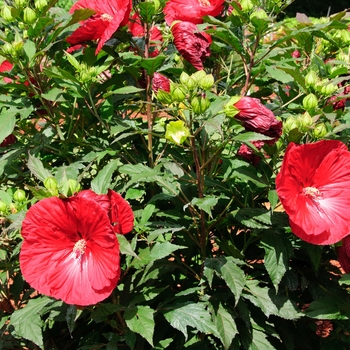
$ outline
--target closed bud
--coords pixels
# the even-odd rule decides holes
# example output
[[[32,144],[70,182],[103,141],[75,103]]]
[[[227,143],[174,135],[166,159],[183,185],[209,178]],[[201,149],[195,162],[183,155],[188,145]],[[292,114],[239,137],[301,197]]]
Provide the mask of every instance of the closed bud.
[[[2,7],[1,12],[1,16],[6,22],[10,22],[14,20],[13,16],[12,15],[11,8],[8,6],[6,5]]]
[[[207,75],[201,79],[200,79],[198,83],[201,89],[206,90],[207,90],[211,89],[214,84],[214,78],[212,74],[209,74]]]
[[[192,99],[191,104],[193,112],[197,114],[201,114],[205,112],[209,107],[210,106],[210,102],[208,98],[204,97],[197,97],[197,96]]]
[[[261,19],[265,19],[268,18],[267,13],[262,9],[258,9],[260,10],[255,11],[250,15],[250,19],[255,18]]]
[[[46,7],[47,5],[47,1],[45,0],[35,0],[34,4],[35,8],[39,10],[40,11]]]
[[[172,97],[170,93],[163,90],[158,90],[157,94],[156,92],[156,97],[159,102],[165,104],[171,104],[173,101]]]
[[[305,79],[305,84],[308,89],[308,87],[312,87],[314,88],[319,80],[318,76],[317,75],[314,71],[310,71],[306,74]]]
[[[76,180],[70,179],[68,181],[69,188],[68,191],[68,196],[72,196],[73,195],[81,190],[81,186]]]
[[[26,0],[14,0],[14,3],[17,8],[22,8],[27,5],[28,1]]]
[[[23,12],[23,19],[24,23],[29,24],[30,24],[34,23],[37,17],[35,11],[28,7],[26,7]]]
[[[191,78],[195,80],[197,83],[206,76],[206,74],[204,70],[200,70],[191,75]]]
[[[310,128],[312,126],[313,122],[312,118],[308,112],[305,112],[305,113],[298,117],[300,131],[305,132],[307,132]]]
[[[26,200],[26,196],[25,191],[24,191],[20,189],[19,189],[17,190],[16,190],[13,196],[13,199],[17,202],[24,202]]]
[[[318,105],[318,101],[317,96],[311,93],[304,97],[303,102],[303,106],[307,111],[315,109]]]
[[[328,84],[324,86],[323,85],[320,91],[323,95],[328,96],[332,95],[338,88],[334,84],[330,83]]]
[[[170,89],[170,93],[173,100],[179,102],[185,101],[184,100],[186,96],[186,93],[183,87],[175,84],[171,83]]]
[[[317,139],[322,139],[328,132],[326,125],[323,123],[317,124],[313,131],[313,136]]]
[[[0,212],[3,213],[7,211],[7,205],[4,201],[0,200]]]
[[[288,134],[291,130],[298,129],[298,123],[299,125],[297,118],[293,116],[290,116],[284,121],[283,126],[283,133],[284,133]]]
[[[193,76],[189,76],[186,72],[182,72],[180,76],[180,81],[182,84],[184,86],[189,90],[191,91],[192,90],[197,86],[197,83],[194,78],[191,77]]]
[[[247,12],[253,9],[253,4],[251,0],[243,0],[239,1],[239,3],[243,12]]]
[[[45,179],[44,184],[45,188],[49,189],[50,190],[57,190],[58,186],[58,182],[57,181],[54,177],[50,176]]]
[[[3,53],[7,55],[11,55],[13,50],[12,45],[10,43],[6,42],[1,48]]]

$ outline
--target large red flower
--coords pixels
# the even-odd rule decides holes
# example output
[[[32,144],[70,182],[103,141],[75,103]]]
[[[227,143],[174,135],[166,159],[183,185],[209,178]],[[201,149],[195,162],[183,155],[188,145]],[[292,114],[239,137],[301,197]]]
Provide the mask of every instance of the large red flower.
[[[176,20],[185,21],[197,24],[203,23],[203,16],[218,16],[223,10],[224,0],[169,0],[166,4],[163,11],[165,15],[165,20],[169,26]]]
[[[282,204],[289,217],[290,225],[293,233],[307,242],[320,245],[331,244],[338,242],[350,233],[350,153],[347,148],[342,142],[334,140],[324,140],[311,144],[297,145],[291,142],[288,146],[283,160],[281,169],[276,179],[276,189]]]
[[[91,40],[98,40],[98,45],[96,50],[96,54],[100,51],[107,40],[109,40],[119,27],[126,25],[128,22],[133,0],[112,0],[108,1],[88,0],[79,0],[74,4],[70,10],[71,13],[78,9],[85,9],[85,8],[94,10],[96,13],[88,19],[82,22],[80,27],[74,31],[72,35],[67,38],[67,42],[73,45],[79,44]]]
[[[279,119],[278,121],[271,110],[270,110],[261,103],[259,99],[255,98],[247,97],[243,97],[238,101],[234,105],[240,112],[234,117],[242,122],[244,127],[248,130],[263,134],[263,135],[272,137],[273,139],[266,142],[267,144],[272,145],[278,140],[282,133],[282,123]]]
[[[173,25],[171,29],[174,39],[174,43],[177,49],[184,58],[187,61],[191,64],[198,70],[203,70],[204,68],[203,63],[206,57],[210,56],[210,45],[212,41],[210,35],[204,32],[199,32],[197,27],[195,24],[188,22],[178,22]]]
[[[86,196],[82,195],[63,199],[55,197],[44,199],[33,205],[28,211],[22,225],[22,235],[24,239],[20,254],[20,265],[25,280],[34,288],[42,293],[64,301],[69,304],[74,304],[83,306],[95,304],[108,297],[116,286],[120,275],[120,267],[119,244],[104,205]]]

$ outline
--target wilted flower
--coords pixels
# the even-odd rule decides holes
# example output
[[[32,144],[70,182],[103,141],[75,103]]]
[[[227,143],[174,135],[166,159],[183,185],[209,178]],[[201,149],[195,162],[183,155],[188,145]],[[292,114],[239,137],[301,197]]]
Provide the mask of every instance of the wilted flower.
[[[350,219],[349,215],[350,203],[350,153],[347,148],[342,142],[334,140],[323,140],[315,143],[300,145],[290,143],[286,150],[281,169],[276,179],[276,189],[282,204],[288,216],[292,232],[297,236],[307,242],[320,245],[331,244],[338,242],[350,233]]]
[[[16,142],[16,137],[12,134],[11,134],[5,138],[0,144],[1,149],[3,147],[11,146],[10,145]]]
[[[350,273],[350,235],[349,235],[342,239],[342,245],[338,247],[336,247],[337,254],[338,256],[338,260],[345,273]]]
[[[234,103],[234,107],[238,109],[239,113],[234,117],[239,120],[242,121],[244,128],[248,130],[263,134],[263,135],[272,137],[274,140],[267,141],[266,144],[272,145],[278,140],[282,133],[282,122],[276,119],[272,111],[270,110],[261,103],[259,99],[255,98],[247,97],[242,97],[238,102]]]
[[[162,90],[168,92],[170,92],[170,80],[165,76],[157,72],[155,72],[153,76],[152,83],[152,90],[156,93],[159,91],[157,90]]]
[[[119,226],[113,228],[110,221],[116,219],[116,212],[119,224],[130,220],[129,209],[125,210],[126,201],[113,191],[110,195],[97,195],[88,190],[79,195],[64,199],[53,197],[44,199],[33,205],[28,211],[22,225],[22,235],[24,239],[20,254],[20,262],[21,270],[26,281],[34,288],[42,293],[68,303],[82,306],[95,304],[107,298],[116,286],[120,275],[120,267],[119,244],[114,231],[124,231]],[[120,198],[125,202],[119,207]],[[124,230],[131,230],[130,226]],[[115,194],[119,198],[114,198]]]
[[[126,25],[128,22],[132,4],[132,0],[113,0],[109,1],[87,0],[79,0],[70,8],[70,14],[79,9],[93,9],[96,13],[86,20],[82,21],[80,27],[74,31],[72,35],[67,38],[67,42],[73,45],[80,44],[86,41],[93,40],[98,40],[98,44],[96,50],[96,55],[100,51],[107,40],[109,40],[119,27]]]
[[[204,68],[203,63],[206,57],[210,56],[210,45],[212,41],[211,36],[204,32],[199,32],[197,27],[195,24],[188,22],[177,22],[171,28],[174,39],[174,43],[177,49],[184,58],[187,61],[191,64],[198,70],[203,70]]]
[[[203,22],[202,16],[218,16],[223,10],[224,0],[169,0],[166,4],[163,11],[165,15],[166,23],[170,26],[173,21],[177,20],[190,22],[196,24],[204,23]]]
[[[242,144],[239,149],[237,153],[237,155],[241,157],[248,162],[255,166],[257,166],[261,160],[261,157],[255,153],[255,152],[252,148],[245,144]],[[259,151],[264,145],[264,141],[253,141],[251,142]]]

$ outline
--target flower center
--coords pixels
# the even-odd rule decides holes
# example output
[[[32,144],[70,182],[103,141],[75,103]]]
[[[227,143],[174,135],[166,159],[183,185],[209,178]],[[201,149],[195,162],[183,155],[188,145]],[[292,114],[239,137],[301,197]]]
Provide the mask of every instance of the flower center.
[[[87,245],[85,240],[84,239],[80,239],[80,240],[76,242],[73,248],[73,252],[75,253],[76,258],[78,258],[82,256],[85,252],[86,248]]]
[[[318,199],[322,198],[322,194],[317,188],[313,187],[304,187],[302,193],[306,196],[311,197],[311,199],[316,200],[320,200]]]
[[[111,15],[105,13],[101,15],[101,19],[104,21],[106,21],[111,22],[113,18]]]
[[[206,6],[211,6],[211,4],[209,0],[198,0],[201,6],[208,7]]]

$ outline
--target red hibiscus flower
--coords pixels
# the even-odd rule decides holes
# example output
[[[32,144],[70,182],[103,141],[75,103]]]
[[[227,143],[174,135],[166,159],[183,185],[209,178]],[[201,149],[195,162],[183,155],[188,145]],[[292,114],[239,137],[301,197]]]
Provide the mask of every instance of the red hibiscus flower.
[[[0,64],[0,73],[5,73],[11,71],[13,67],[13,64],[6,60]],[[11,78],[5,77],[3,79],[5,83],[11,83],[14,81]]]
[[[41,293],[60,299],[67,303],[84,306],[95,304],[108,297],[116,286],[120,275],[120,267],[119,244],[107,214],[99,203],[82,196],[76,196],[66,199],[61,199],[54,197],[44,199],[33,205],[28,211],[22,225],[22,235],[24,239],[20,254],[20,262],[21,270],[26,281]]]
[[[79,9],[89,8],[97,12],[88,19],[82,22],[80,27],[74,31],[72,35],[67,38],[67,42],[73,45],[79,44],[91,40],[98,40],[98,45],[96,51],[96,55],[100,51],[107,40],[109,40],[119,27],[126,25],[129,19],[132,4],[132,0],[113,0],[109,1],[87,0],[79,0],[74,4],[70,10],[70,14]]]
[[[108,190],[108,194],[97,194],[91,190],[85,190],[80,192],[75,196],[79,197],[83,197],[96,202],[101,206],[108,216],[115,233],[121,234],[125,234],[131,231],[133,227],[134,223],[134,216],[131,208],[128,202],[119,194],[112,190]]]
[[[336,248],[337,253],[338,257],[338,260],[345,273],[350,273],[350,235],[342,239],[342,244],[341,246]]]
[[[159,90],[164,90],[162,91],[170,92],[170,80],[165,76],[157,72],[155,72],[152,81],[152,89],[156,94],[158,91]]]
[[[189,22],[196,24],[204,23],[203,22],[202,16],[216,16],[220,15],[223,9],[224,0],[169,0],[166,4],[163,11],[165,16],[166,23],[170,26],[173,21],[177,20]]]
[[[265,142],[271,146],[276,143],[282,133],[282,122],[276,119],[272,111],[270,110],[261,103],[259,99],[255,98],[247,97],[243,97],[234,105],[240,112],[234,117],[243,122],[243,125],[246,130],[253,131],[273,138],[275,139]]]
[[[11,134],[5,138],[0,144],[1,149],[2,147],[6,147],[11,145],[16,142],[16,137],[12,134]]]
[[[239,149],[237,153],[237,155],[241,157],[247,161],[248,162],[255,166],[257,166],[261,160],[261,157],[254,152],[254,150],[245,144],[242,144]],[[264,145],[264,141],[253,141],[251,142],[259,151]]]
[[[212,41],[211,36],[204,32],[199,32],[197,27],[195,24],[188,22],[178,22],[173,25],[171,29],[174,39],[174,43],[177,49],[184,58],[187,61],[191,64],[198,70],[203,70],[204,68],[203,63],[206,57],[210,56],[210,45]]]
[[[334,140],[323,140],[315,143],[302,145],[290,143],[286,150],[281,169],[276,179],[276,189],[282,204],[289,217],[290,225],[293,233],[300,238],[307,242],[320,245],[331,244],[338,242],[350,233],[350,153],[347,148],[342,142]]]

